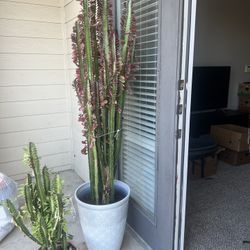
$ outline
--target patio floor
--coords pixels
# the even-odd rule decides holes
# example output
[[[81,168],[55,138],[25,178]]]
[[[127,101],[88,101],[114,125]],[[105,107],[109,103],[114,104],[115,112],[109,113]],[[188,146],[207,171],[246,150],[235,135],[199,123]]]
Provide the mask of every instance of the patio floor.
[[[0,249],[5,250],[17,250],[15,249],[31,250],[38,249],[38,246],[21,232],[16,228],[0,243]],[[87,248],[83,241],[83,236],[81,230],[80,223],[77,215],[75,211],[74,216],[68,219],[69,223],[69,233],[75,236],[73,240],[72,239],[73,244],[77,247],[78,250],[87,250]],[[64,180],[64,184],[65,194],[73,198],[74,191],[82,182],[81,178],[73,171],[65,171],[60,173],[60,175]],[[145,243],[140,240],[129,228],[127,228],[121,250],[139,250],[150,249],[145,244]]]

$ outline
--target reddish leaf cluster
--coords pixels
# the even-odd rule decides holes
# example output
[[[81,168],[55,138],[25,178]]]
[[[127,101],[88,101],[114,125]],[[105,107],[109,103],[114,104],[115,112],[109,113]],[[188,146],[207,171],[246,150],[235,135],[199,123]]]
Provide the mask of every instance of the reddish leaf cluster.
[[[128,89],[128,84],[135,66],[133,62],[136,30],[135,20],[132,9],[132,0],[127,0],[124,5],[124,10],[121,20],[121,32],[120,36],[115,29],[115,21],[113,15],[112,0],[81,0],[80,2],[82,9],[74,26],[72,36],[72,59],[76,66],[76,77],[73,84],[76,92],[80,107],[79,121],[83,124],[83,136],[87,139],[83,141],[84,148],[81,153],[89,155],[90,177],[93,177],[99,169],[98,176],[102,179],[103,187],[103,194],[112,189],[111,184],[106,184],[112,181],[115,174],[115,167],[119,154],[121,143],[121,132],[115,138],[116,131],[120,131],[122,126],[122,116],[126,93]]]
[[[103,21],[103,1],[98,0],[88,0],[88,19],[90,22],[91,35],[90,40],[92,50],[91,65],[93,72],[90,72],[86,57],[86,44],[84,17],[84,11],[78,15],[78,19],[75,24],[71,38],[72,40],[72,61],[77,65],[76,74],[76,78],[73,85],[77,94],[78,99],[80,106],[80,113],[79,120],[85,128],[82,135],[86,136],[86,129],[88,132],[88,120],[86,114],[86,102],[90,102],[92,117],[92,126],[91,130],[95,131],[97,127],[103,128],[108,124],[103,124],[103,120],[100,119],[101,124],[98,124],[96,117],[102,118],[101,109],[108,108],[115,103],[116,111],[120,113],[124,110],[119,101],[120,98],[128,88],[128,83],[131,78],[131,74],[135,67],[133,63],[133,57],[136,29],[134,16],[131,19],[131,26],[129,32],[126,31],[127,11],[126,1],[124,4],[124,12],[121,21],[121,40],[114,28],[113,10],[111,1],[108,1],[108,15],[107,48],[105,43]],[[90,80],[90,98],[86,96],[86,81]],[[87,142],[83,141],[84,146],[83,153],[87,153]],[[84,0],[80,0],[80,4],[84,7]],[[80,28],[77,34],[77,24]],[[105,129],[100,130],[103,134]],[[120,55],[124,53],[123,59]],[[127,34],[127,44],[125,38]],[[90,148],[93,143],[89,143]],[[112,98],[114,94],[116,98]],[[95,139],[91,138],[91,142]],[[89,74],[92,74],[90,79]]]

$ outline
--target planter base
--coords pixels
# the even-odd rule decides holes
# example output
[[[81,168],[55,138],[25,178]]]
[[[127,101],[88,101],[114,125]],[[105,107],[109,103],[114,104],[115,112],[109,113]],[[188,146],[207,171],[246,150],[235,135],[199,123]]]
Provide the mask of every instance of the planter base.
[[[75,194],[75,198],[77,202],[80,220],[81,225],[87,246],[89,250],[120,250],[125,230],[127,216],[128,204],[129,199],[130,191],[129,187],[124,183],[120,181],[115,181],[115,193],[120,197],[119,201],[111,204],[105,205],[95,205],[84,202],[82,200],[86,201],[86,197],[88,197],[90,192],[90,184],[88,183],[82,185],[76,190]]]

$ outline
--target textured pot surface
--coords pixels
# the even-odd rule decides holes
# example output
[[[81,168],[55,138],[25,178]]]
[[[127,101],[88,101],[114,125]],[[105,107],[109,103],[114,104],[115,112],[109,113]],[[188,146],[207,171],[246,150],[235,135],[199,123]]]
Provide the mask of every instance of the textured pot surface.
[[[130,192],[129,186],[120,181],[115,181],[115,193],[119,193],[123,196],[122,199],[114,203],[106,205],[95,205],[87,203],[82,201],[82,197],[86,196],[90,191],[90,183],[86,183],[78,187],[75,193],[75,198],[77,202],[80,220],[81,225],[85,239],[87,245],[89,250],[120,250],[125,230],[127,216],[128,204]]]

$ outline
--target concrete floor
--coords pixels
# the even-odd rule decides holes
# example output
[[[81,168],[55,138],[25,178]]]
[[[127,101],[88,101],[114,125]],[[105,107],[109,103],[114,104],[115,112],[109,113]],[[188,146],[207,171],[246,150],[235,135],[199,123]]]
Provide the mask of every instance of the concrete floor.
[[[37,245],[16,228],[0,243],[0,250],[15,250],[17,249],[30,250],[38,249]],[[78,217],[77,212],[74,208],[73,217],[68,218],[69,225],[68,226],[70,234],[74,235],[74,240],[73,238],[72,243],[76,246],[78,250],[88,250],[84,242],[79,220]],[[68,197],[73,197],[74,191],[83,181],[72,171],[65,171],[60,173],[61,176],[64,180],[64,189],[65,195],[70,196]],[[139,250],[150,249],[128,228],[125,234],[123,244],[121,250]]]

